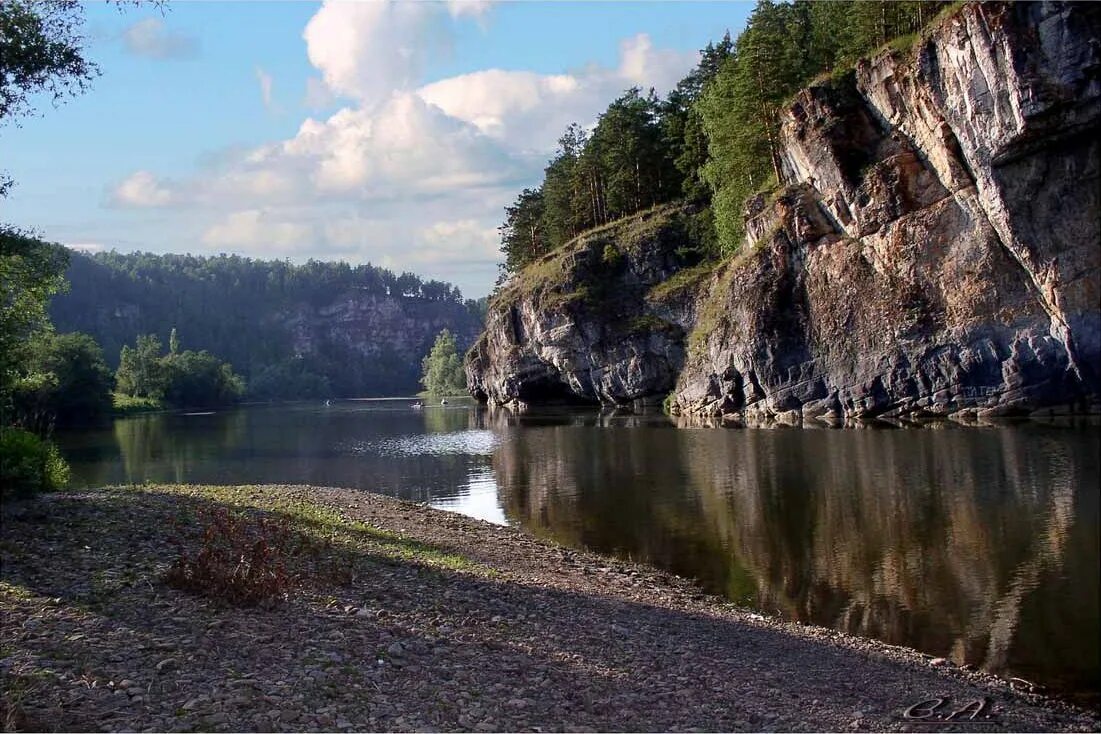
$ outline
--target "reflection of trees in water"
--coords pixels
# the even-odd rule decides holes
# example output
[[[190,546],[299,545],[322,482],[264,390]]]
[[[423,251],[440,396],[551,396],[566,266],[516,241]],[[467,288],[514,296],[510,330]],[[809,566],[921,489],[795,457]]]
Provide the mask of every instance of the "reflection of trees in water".
[[[247,432],[247,417],[244,411],[228,411],[205,415],[146,415],[116,420],[114,424],[114,434],[121,453],[127,482],[144,482],[148,477],[148,468],[155,464],[159,470],[155,480],[169,481],[162,473],[167,466],[173,474],[171,481],[180,482],[188,481],[188,467],[196,461],[231,450],[242,442]]]
[[[423,415],[425,433],[445,433],[469,429],[471,421],[471,415],[477,411],[461,408],[450,408],[439,406],[428,406],[421,411]]]
[[[493,460],[507,514],[526,526],[563,541],[649,561],[700,578],[710,588],[767,611],[917,648],[987,668],[1050,681],[1059,670],[1080,690],[1098,668],[1097,496],[1087,489],[1097,487],[1096,433],[1044,429],[864,431],[725,431],[660,429],[590,430],[565,424],[518,430],[501,420],[498,429],[506,438]]]

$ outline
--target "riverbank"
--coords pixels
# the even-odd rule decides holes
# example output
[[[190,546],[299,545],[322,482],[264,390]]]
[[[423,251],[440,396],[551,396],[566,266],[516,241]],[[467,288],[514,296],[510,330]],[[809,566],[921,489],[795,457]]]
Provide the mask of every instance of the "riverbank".
[[[1097,716],[1014,688],[1009,684],[911,651],[824,630],[781,623],[733,608],[688,582],[655,570],[556,546],[511,529],[359,491],[282,486],[223,487],[147,486],[47,495],[3,508],[0,654],[5,728],[60,730],[425,730],[927,730],[930,724],[905,721],[906,708],[930,698],[947,698],[939,716],[985,698],[982,724],[952,724],[951,729],[1098,730]],[[168,586],[165,575],[182,553],[195,559],[197,520],[238,515],[274,521],[263,527],[287,537],[286,598],[246,609]]]
[[[114,392],[112,396],[112,417],[124,417],[132,415],[165,411],[167,408],[162,401],[154,398],[145,398],[132,396]]]

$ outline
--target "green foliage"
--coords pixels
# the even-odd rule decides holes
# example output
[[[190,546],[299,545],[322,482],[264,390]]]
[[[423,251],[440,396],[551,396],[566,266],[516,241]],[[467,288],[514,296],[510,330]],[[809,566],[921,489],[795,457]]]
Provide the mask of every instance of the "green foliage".
[[[699,65],[679,82],[662,106],[662,123],[665,134],[665,140],[671,151],[675,166],[682,179],[681,188],[684,196],[693,201],[706,202],[711,193],[701,173],[708,159],[708,142],[702,118],[696,105],[726,61],[732,55],[734,45],[728,32],[718,44],[710,43],[702,50]]]
[[[713,273],[716,267],[715,261],[709,260],[696,266],[682,269],[671,277],[651,289],[647,296],[648,300],[655,302],[660,302],[673,297],[686,290],[699,288],[705,279]]]
[[[187,347],[212,353],[231,363],[250,383],[265,370],[294,360],[298,354],[289,324],[300,312],[307,315],[345,297],[395,300],[413,319],[431,319],[459,334],[471,333],[482,319],[478,301],[463,301],[460,292],[450,284],[392,272],[369,265],[352,266],[342,262],[309,262],[302,264],[227,256],[207,257],[106,252],[91,256],[74,253],[68,275],[72,285],[70,292],[54,299],[49,312],[60,329],[91,333],[102,346],[112,367],[117,367],[123,345],[133,345],[136,334],[154,334],[171,349],[170,328],[180,325]],[[383,353],[367,358],[340,340],[314,335],[308,352],[302,355],[309,371],[328,381],[333,396],[381,395],[413,391],[419,379],[419,364],[405,355]],[[291,396],[302,387],[297,372],[276,369],[266,376],[269,392]],[[281,388],[270,381],[281,374],[293,380]]]
[[[95,64],[84,57],[82,27],[84,18],[81,4],[75,0],[4,0],[0,5],[0,127],[33,112],[32,99],[50,98],[55,107],[66,98],[83,92],[99,71]],[[13,182],[6,174],[0,172],[0,197],[5,197]]]
[[[261,400],[298,400],[332,397],[332,388],[327,378],[311,370],[307,361],[299,356],[264,368],[248,382],[248,394],[250,398]]]
[[[27,351],[32,335],[49,327],[47,308],[50,297],[65,287],[64,273],[68,260],[67,251],[59,245],[49,244],[9,227],[0,226],[0,410],[6,412],[10,404],[10,389],[22,376],[24,365],[28,357]]]
[[[624,254],[613,242],[609,242],[604,245],[601,257],[602,262],[609,270],[614,271],[620,267],[624,259]]]
[[[0,488],[4,495],[19,497],[29,496],[37,492],[59,489],[65,486],[69,479],[69,468],[59,453],[55,445],[28,431],[12,427],[0,427]]]
[[[170,353],[163,360],[165,380],[163,399],[167,404],[176,407],[208,407],[233,404],[238,401],[244,393],[244,381],[234,373],[231,365],[204,351],[195,352],[190,350],[174,354]]]
[[[0,123],[31,112],[30,99],[40,94],[50,96],[55,105],[66,97],[79,94],[98,73],[97,66],[83,57],[81,29],[83,18],[80,3],[70,0],[6,0],[0,7]]]
[[[504,261],[501,265],[502,275],[519,270],[524,264],[533,260],[545,252],[549,246],[542,223],[544,214],[543,187],[535,189],[524,189],[513,205],[506,207],[506,222],[499,228],[502,244],[501,249],[505,257]]]
[[[423,376],[421,381],[426,391],[432,395],[446,395],[466,392],[466,380],[461,357],[458,352],[455,338],[446,328],[438,335],[430,353],[422,361]]]
[[[244,392],[244,381],[233,372],[232,366],[205,351],[170,352],[162,356],[160,340],[154,335],[143,335],[138,337],[134,348],[123,346],[116,378],[118,392],[126,396],[163,402],[172,407],[206,407],[231,404],[239,400]]]
[[[476,318],[478,322],[484,324],[488,311],[488,306],[489,296],[483,296],[477,299],[468,299],[463,303],[468,312]]]
[[[104,360],[102,350],[89,335],[76,333],[59,335],[43,330],[30,340],[23,373],[15,384],[13,394],[15,423],[44,434],[54,425],[68,425],[93,422],[107,416],[111,410],[114,379]]]
[[[512,206],[506,208],[506,220],[501,229],[503,258],[501,282],[547,253],[561,246],[582,232],[679,197],[684,187],[675,163],[675,150],[669,144],[670,136],[679,137],[682,123],[668,116],[686,114],[678,107],[662,102],[652,92],[645,94],[638,88],[631,88],[610,104],[589,135],[577,124],[570,125],[559,142],[559,149],[546,167],[544,181],[538,189],[526,189]]]
[[[885,2],[878,0],[841,0],[833,2],[798,1],[788,4],[759,0],[745,29],[736,42],[733,55],[727,59],[697,105],[708,141],[709,158],[702,175],[712,189],[716,228],[724,255],[738,251],[744,236],[744,201],[756,192],[770,188],[783,180],[779,143],[780,112],[792,94],[816,76],[837,66],[846,66],[895,37],[916,32],[944,4],[939,2]]]
[[[115,415],[127,415],[164,410],[164,404],[160,400],[152,398],[140,398],[116,392],[112,394],[112,407]]]
[[[137,336],[135,347],[123,346],[121,351],[119,367],[116,373],[116,383],[118,391],[125,395],[142,398],[163,399],[167,384],[167,378],[164,361],[161,357],[162,345],[155,334]]]

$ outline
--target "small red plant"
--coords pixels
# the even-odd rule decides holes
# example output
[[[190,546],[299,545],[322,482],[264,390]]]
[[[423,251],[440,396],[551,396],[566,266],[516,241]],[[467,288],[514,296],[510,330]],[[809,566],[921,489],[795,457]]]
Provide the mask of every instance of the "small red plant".
[[[164,581],[172,587],[242,606],[251,606],[285,598],[298,579],[288,568],[288,560],[293,551],[292,545],[293,535],[286,520],[273,520],[231,512],[224,507],[200,511],[198,517],[201,533],[196,550],[178,534],[177,543],[181,548],[180,556],[167,571]]]

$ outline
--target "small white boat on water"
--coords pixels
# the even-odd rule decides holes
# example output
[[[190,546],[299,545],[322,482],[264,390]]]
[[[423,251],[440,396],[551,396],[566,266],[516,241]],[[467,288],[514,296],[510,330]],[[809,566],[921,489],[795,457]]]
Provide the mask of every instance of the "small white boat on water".
[[[424,405],[420,402],[417,402],[411,405],[412,409],[417,410],[423,409]]]
[[[448,404],[448,400],[446,399],[442,399],[440,403],[442,405],[446,405]]]

